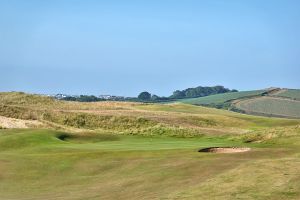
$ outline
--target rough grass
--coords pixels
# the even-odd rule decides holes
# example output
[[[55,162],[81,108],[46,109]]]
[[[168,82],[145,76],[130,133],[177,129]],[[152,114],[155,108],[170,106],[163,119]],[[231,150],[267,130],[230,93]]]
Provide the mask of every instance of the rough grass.
[[[91,129],[96,128],[100,128],[108,130],[115,130],[120,131],[125,129],[146,128],[157,124],[147,119],[141,117],[119,116],[106,116],[93,114],[81,113],[76,113],[70,112],[72,113],[62,112],[50,112],[43,114],[43,119],[60,124],[61,124],[78,128],[86,128]]]
[[[1,116],[9,117],[14,118],[28,120],[34,120],[38,119],[38,112],[34,109],[29,108],[27,107],[23,107],[7,105],[0,105],[0,112]]]
[[[184,115],[189,118],[198,117],[197,120],[200,124],[201,117],[205,119],[211,119],[210,124],[220,125],[223,127],[241,127],[245,128],[264,127],[289,126],[300,124],[299,120],[277,118],[273,118],[254,116],[237,113],[225,110],[222,110],[213,108],[209,108],[201,106],[196,106],[187,104],[179,103],[172,104],[149,104],[139,105],[135,107],[149,111],[156,111],[158,112],[165,111],[172,114],[169,115],[173,116],[177,114]]]
[[[21,92],[0,92],[0,102],[1,104],[20,105],[27,105],[42,106],[44,107],[48,105],[58,104],[59,102],[59,101],[52,99],[54,98],[44,96],[28,94]]]
[[[40,121],[51,128],[55,128],[67,130],[83,129],[95,131],[102,131],[121,134],[126,134],[161,135],[163,134],[175,136],[185,136],[214,135],[243,134],[254,128],[261,128],[279,126],[290,126],[299,124],[299,120],[286,120],[273,118],[255,117],[236,113],[228,111],[210,108],[179,103],[169,104],[149,104],[118,102],[108,102],[86,103],[57,101],[47,97],[43,97],[19,93],[1,93],[2,99],[6,100],[0,104],[0,115],[20,119],[28,119]],[[18,104],[19,100],[23,102]],[[40,101],[43,103],[36,102]]]
[[[278,127],[261,129],[252,131],[244,135],[240,136],[237,137],[239,137],[245,142],[247,143],[260,142],[268,141],[269,142],[277,138],[288,138],[298,136],[300,136],[300,126],[298,125],[299,126],[282,127]]]
[[[24,119],[34,119],[48,125],[48,129],[0,129],[0,199],[49,199],[173,199],[300,199],[299,173],[300,153],[300,121],[296,120],[251,116],[232,112],[179,103],[175,104],[147,104],[110,102],[84,103],[55,101],[46,97],[32,96],[20,93],[0,94],[5,101],[0,101],[0,115]],[[198,153],[199,148],[216,147],[252,147],[250,152],[230,154],[214,154]]]

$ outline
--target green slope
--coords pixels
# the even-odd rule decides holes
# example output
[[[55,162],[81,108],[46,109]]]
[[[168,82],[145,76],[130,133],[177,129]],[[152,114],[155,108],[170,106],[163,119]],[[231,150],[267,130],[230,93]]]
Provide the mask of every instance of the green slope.
[[[299,178],[299,136],[295,136],[282,140],[273,140],[269,143],[255,144],[244,144],[239,140],[233,140],[227,137],[173,138],[165,137],[117,136],[111,140],[106,138],[102,140],[96,135],[88,140],[79,137],[75,139],[61,140],[57,137],[61,132],[46,130],[0,130],[0,170],[0,199],[37,200],[42,199],[49,200],[60,199],[73,200],[90,199],[94,200],[101,199],[219,199],[299,199],[300,195]],[[245,153],[226,154],[198,153],[197,149],[212,146],[249,146],[253,150]],[[280,143],[290,144],[289,148]]]
[[[252,91],[249,91],[235,92],[220,94],[203,97],[187,99],[179,100],[180,102],[197,105],[216,105],[221,105],[229,101],[231,101],[237,99],[249,97],[258,95],[262,95],[263,93],[267,91],[268,90],[256,90]]]
[[[272,140],[268,143],[255,144],[245,143],[238,139],[234,140],[228,137],[208,137],[186,138],[128,136],[116,136],[112,138],[102,137],[95,135],[86,140],[84,135],[64,140],[59,139],[60,132],[48,130],[0,130],[0,178],[0,199],[37,200],[42,199],[49,200],[60,199],[73,200],[90,199],[94,200],[101,199],[220,199],[299,199],[300,195],[299,178],[299,147],[300,139],[294,129],[293,137]],[[197,153],[197,149],[211,146],[246,146],[251,147],[252,151],[243,153],[227,154]]]
[[[208,106],[219,108],[224,108],[239,112],[255,115],[261,115],[271,117],[279,117],[296,118],[300,118],[300,90],[294,89],[286,89],[272,88],[274,89],[263,90],[247,91],[232,93],[228,93],[220,94],[197,98],[180,100],[183,103]]]
[[[287,89],[289,90],[284,90],[281,92],[275,95],[276,96],[289,98],[297,100],[300,100],[300,90],[298,89]]]
[[[299,177],[300,133],[299,120],[260,117],[241,114],[228,111],[180,103],[172,104],[148,104],[109,102],[89,103],[59,102],[42,98],[28,96],[23,94],[5,95],[5,105],[8,110],[0,110],[0,115],[9,115],[19,117],[12,108],[21,108],[18,114],[36,109],[37,120],[47,121],[62,126],[54,126],[57,130],[33,129],[0,129],[0,199],[37,200],[41,199],[50,200],[58,199],[71,200],[88,199],[92,200],[105,199],[226,199],[300,199]],[[197,149],[214,146],[235,146],[250,147],[252,151],[230,154],[198,153]],[[40,99],[47,104],[39,103]],[[24,99],[21,105],[19,99]]]
[[[300,101],[296,101],[288,99],[283,99],[276,97],[265,97],[255,98],[241,101],[234,105],[239,109],[242,110],[249,114],[261,114],[267,116],[281,117],[300,118]]]

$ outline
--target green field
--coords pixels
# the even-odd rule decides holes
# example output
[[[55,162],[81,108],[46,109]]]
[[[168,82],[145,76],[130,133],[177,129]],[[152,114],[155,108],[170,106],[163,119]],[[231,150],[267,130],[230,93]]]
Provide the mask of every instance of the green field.
[[[298,89],[287,89],[289,90],[284,90],[284,91],[276,95],[277,96],[281,97],[285,97],[297,100],[300,100],[300,90]]]
[[[169,104],[152,104],[117,102],[108,102],[86,103],[56,101],[49,98],[18,93],[0,93],[0,199],[36,200],[73,199],[78,200],[97,199],[223,199],[300,199],[299,173],[300,153],[300,120],[253,116],[217,109],[179,103]],[[201,153],[197,150],[207,147],[251,147],[250,151],[239,153]],[[17,129],[21,122],[30,128]]]
[[[238,103],[234,106],[249,113],[250,114],[260,114],[260,113],[265,115],[276,116],[289,117],[300,118],[300,102],[287,99],[281,99],[270,97],[261,97],[263,98],[258,98],[247,100],[242,101]]]
[[[205,198],[214,199],[296,199],[300,198],[299,174],[300,150],[299,146],[300,142],[299,136],[290,138],[286,140],[276,140],[265,144],[243,144],[237,140],[231,140],[225,137],[176,138],[172,137],[106,136],[84,138],[84,136],[64,141],[56,137],[63,133],[49,130],[1,130],[0,135],[0,160],[1,166],[0,199],[152,199],[201,199]],[[212,146],[242,146],[252,146],[252,151],[244,153],[228,154],[197,153],[198,148]],[[290,141],[294,143],[288,147],[281,145]]]
[[[231,101],[237,99],[249,97],[263,94],[267,90],[253,90],[255,91],[251,91],[233,92],[221,94],[212,95],[204,97],[195,98],[189,99],[180,100],[180,102],[185,103],[196,105],[221,105],[229,101]]]
[[[279,117],[296,118],[300,118],[300,90],[290,89],[271,88],[268,90],[262,90],[228,93],[220,94],[197,98],[180,100],[180,102],[188,104],[199,105],[227,109],[239,112],[255,115]]]

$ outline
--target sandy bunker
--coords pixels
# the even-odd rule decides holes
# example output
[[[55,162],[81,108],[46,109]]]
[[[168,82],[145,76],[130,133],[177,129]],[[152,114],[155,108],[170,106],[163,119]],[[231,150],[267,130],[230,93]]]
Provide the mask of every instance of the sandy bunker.
[[[198,150],[198,152],[202,152],[215,153],[233,153],[246,152],[251,150],[250,148],[244,147],[207,147],[209,148],[205,148]]]

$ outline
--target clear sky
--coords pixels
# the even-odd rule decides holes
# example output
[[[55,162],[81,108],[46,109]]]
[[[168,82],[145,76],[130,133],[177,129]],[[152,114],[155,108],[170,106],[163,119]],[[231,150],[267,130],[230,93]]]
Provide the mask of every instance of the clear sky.
[[[140,92],[145,90],[158,95],[169,95],[176,89],[184,89],[188,87],[222,85],[240,90],[248,90],[264,88],[272,86],[294,88],[300,88],[300,0],[131,0],[32,0],[0,0],[0,91],[22,91],[36,93],[99,94],[109,94],[135,96]]]

